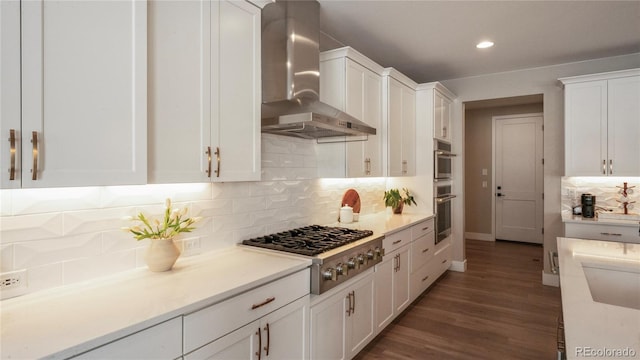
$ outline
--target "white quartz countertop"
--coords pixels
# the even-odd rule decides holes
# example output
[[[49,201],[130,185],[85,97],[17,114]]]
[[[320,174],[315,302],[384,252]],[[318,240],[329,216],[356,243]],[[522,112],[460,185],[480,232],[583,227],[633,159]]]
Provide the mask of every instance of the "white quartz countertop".
[[[158,323],[217,302],[305,268],[311,265],[311,260],[300,257],[263,252],[240,247],[227,249],[179,259],[171,272],[155,273],[141,268],[94,281],[47,290],[6,300],[0,302],[1,341],[0,348],[0,358],[27,359],[47,357],[63,358],[88,350]]]
[[[394,214],[388,211],[378,213],[360,216],[359,221],[350,223],[344,223],[336,222],[330,226],[338,226],[356,229],[371,230],[376,234],[390,234],[404,229],[414,225],[417,223],[433,218],[433,214],[412,213]]]
[[[565,326],[566,352],[568,359],[578,359],[583,358],[602,359],[621,358],[640,359],[640,310],[630,307],[614,305],[604,302],[594,301],[583,265],[600,267],[606,269],[640,269],[640,245],[636,244],[605,241],[586,240],[569,238],[558,238],[558,247],[563,314]],[[622,287],[627,289],[632,288],[637,289],[640,284],[636,283],[640,277],[640,273],[629,272],[624,276],[629,276],[630,282],[622,283]],[[629,296],[640,296],[640,292],[634,291]],[[626,351],[626,355],[622,353],[615,354],[615,351]],[[606,284],[614,282],[605,280],[600,283]],[[614,356],[621,354],[625,356]]]

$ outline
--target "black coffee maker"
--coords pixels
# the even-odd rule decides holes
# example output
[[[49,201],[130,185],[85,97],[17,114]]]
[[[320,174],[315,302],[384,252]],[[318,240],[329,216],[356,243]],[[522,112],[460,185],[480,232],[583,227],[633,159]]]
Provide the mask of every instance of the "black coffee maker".
[[[582,215],[583,218],[594,218],[595,214],[595,212],[596,196],[588,193],[581,195]]]

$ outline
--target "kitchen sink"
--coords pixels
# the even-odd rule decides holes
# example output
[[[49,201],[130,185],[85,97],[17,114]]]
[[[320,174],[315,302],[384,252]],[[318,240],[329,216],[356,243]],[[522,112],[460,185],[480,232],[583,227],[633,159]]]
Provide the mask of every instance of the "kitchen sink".
[[[636,260],[627,259],[616,261],[594,261],[586,259],[582,261],[582,265],[593,300],[602,303],[640,310],[640,259]]]

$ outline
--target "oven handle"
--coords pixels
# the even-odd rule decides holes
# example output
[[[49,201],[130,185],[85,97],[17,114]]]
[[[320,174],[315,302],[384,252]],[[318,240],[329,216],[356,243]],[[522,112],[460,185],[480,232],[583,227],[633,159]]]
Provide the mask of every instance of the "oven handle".
[[[450,157],[456,157],[457,155],[458,154],[451,153],[446,151],[438,150],[434,152],[437,156]]]
[[[456,195],[447,195],[449,196],[440,197],[436,197],[435,200],[438,203],[443,203],[449,201],[454,198],[456,198]]]

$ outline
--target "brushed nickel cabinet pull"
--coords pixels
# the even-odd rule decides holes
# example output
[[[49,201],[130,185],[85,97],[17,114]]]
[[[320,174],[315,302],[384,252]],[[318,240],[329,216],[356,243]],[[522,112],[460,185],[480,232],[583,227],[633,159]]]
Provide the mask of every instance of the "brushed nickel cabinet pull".
[[[402,243],[402,239],[398,240],[397,240],[392,243],[392,245],[396,245],[400,243],[401,241]]]
[[[33,145],[33,151],[32,149],[33,157],[32,176],[32,180],[37,180],[38,164],[38,135],[36,131],[32,131],[32,139],[31,141]]]
[[[429,251],[429,248],[425,248],[427,249],[423,249],[422,252],[423,253],[425,253]]]
[[[605,176],[606,174],[606,160],[603,159],[602,166],[602,172]]]
[[[429,277],[429,275],[428,275],[421,280],[422,282],[426,281]]]
[[[220,148],[218,147],[216,147],[216,151],[214,154],[216,155],[217,159],[217,164],[216,177],[220,178],[220,169],[221,157]]]
[[[264,299],[266,300],[258,304],[253,304],[251,308],[253,310],[259,308],[272,302],[275,300],[275,297],[270,297],[266,299]]]
[[[15,180],[15,176],[16,148],[16,138],[15,129],[10,129],[10,135],[9,139],[10,145],[10,167],[9,174],[10,172],[9,180]]]
[[[206,152],[204,153],[207,154],[208,158],[208,168],[206,171],[207,174],[210,179],[211,177],[212,157],[211,156],[211,148],[209,145]]]
[[[265,348],[264,346],[264,350],[266,351],[266,356],[269,356],[270,340],[270,332],[269,323],[267,323],[265,328],[266,334],[267,332],[267,344]]]
[[[427,227],[422,228],[422,231],[425,231],[429,229],[428,225]]]
[[[355,291],[356,290],[352,291],[352,299],[353,297],[352,306],[352,310],[351,308],[352,313],[355,313]]]
[[[447,259],[444,259],[442,262],[442,264],[446,263],[447,261]]]
[[[351,305],[352,301],[351,297],[351,293],[348,293],[346,299],[348,300],[349,304],[348,304],[346,312],[349,317],[351,314]]]

